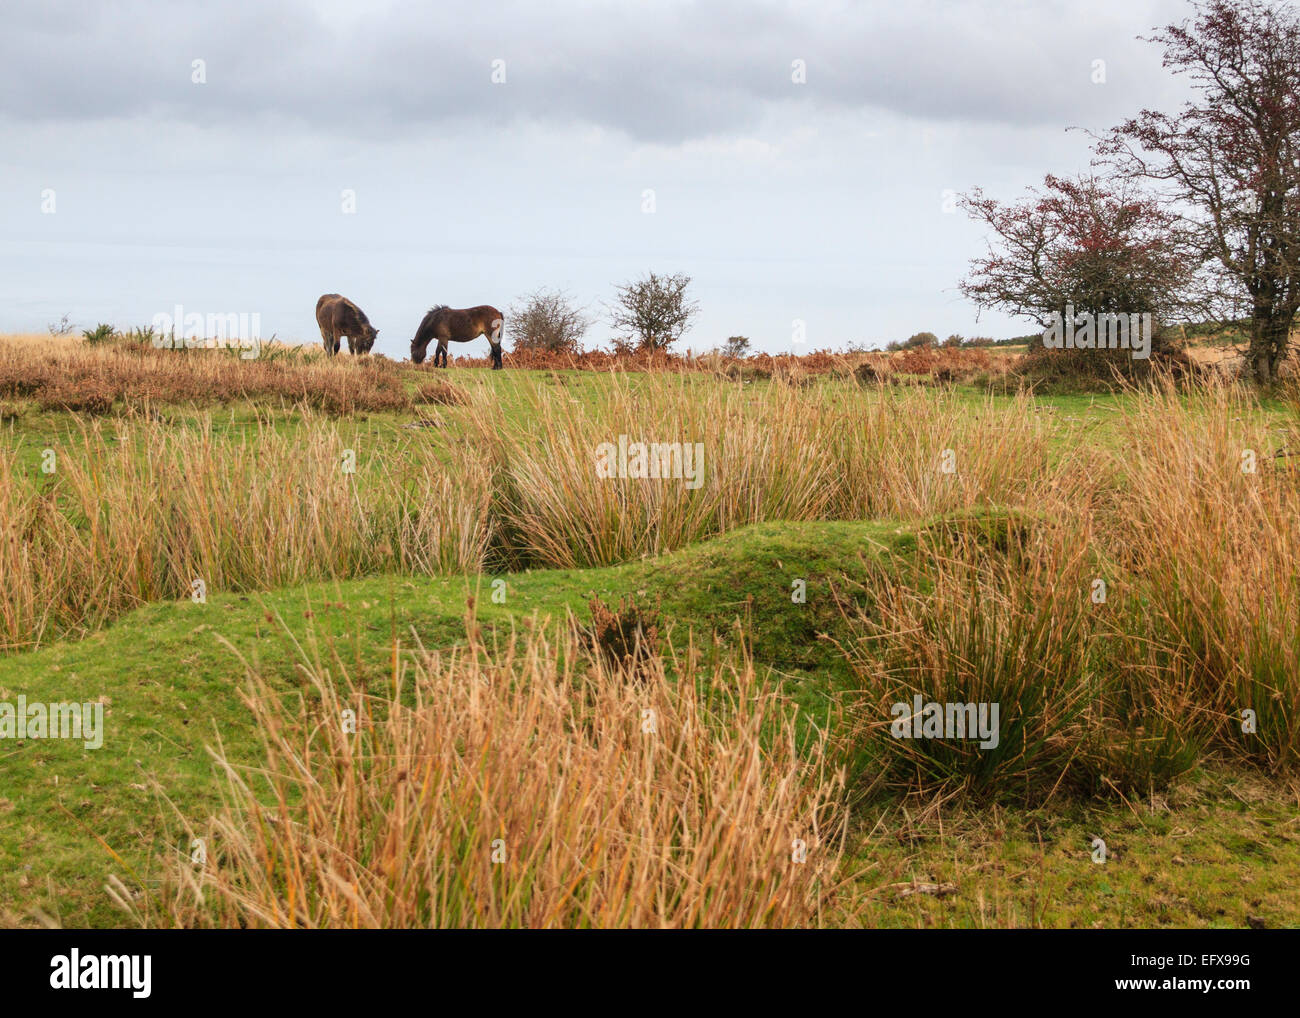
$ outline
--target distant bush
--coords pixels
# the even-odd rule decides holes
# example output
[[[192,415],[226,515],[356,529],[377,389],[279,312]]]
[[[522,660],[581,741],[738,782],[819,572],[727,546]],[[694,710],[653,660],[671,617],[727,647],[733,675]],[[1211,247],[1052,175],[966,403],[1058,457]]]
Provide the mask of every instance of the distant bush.
[[[1128,382],[1150,379],[1154,372],[1167,372],[1175,379],[1198,375],[1202,369],[1186,354],[1180,328],[1156,329],[1152,337],[1150,358],[1134,358],[1130,351],[1117,349],[1052,349],[1044,346],[1041,335],[1030,337],[1027,352],[1019,362],[1016,373],[1033,383],[1039,392],[1110,391]]]
[[[644,278],[618,286],[616,301],[610,312],[610,322],[616,330],[643,348],[657,350],[666,348],[678,340],[690,327],[700,305],[688,298],[687,289],[692,279],[684,274],[661,275],[651,272]]]
[[[525,298],[521,304],[510,308],[506,316],[508,333],[513,342],[513,350],[543,350],[558,353],[577,353],[580,349],[580,342],[591,322],[581,308],[576,307],[568,296],[560,291],[539,290]]]
[[[885,379],[887,371],[870,362],[864,362],[859,364],[854,368],[853,375],[861,384],[875,384]]]
[[[742,336],[732,336],[727,339],[722,351],[725,356],[739,358],[747,355],[750,348],[750,341],[748,337]]]
[[[115,335],[115,330],[113,326],[105,323],[100,323],[92,330],[83,330],[83,336],[86,342],[91,345],[98,345],[112,341]]]

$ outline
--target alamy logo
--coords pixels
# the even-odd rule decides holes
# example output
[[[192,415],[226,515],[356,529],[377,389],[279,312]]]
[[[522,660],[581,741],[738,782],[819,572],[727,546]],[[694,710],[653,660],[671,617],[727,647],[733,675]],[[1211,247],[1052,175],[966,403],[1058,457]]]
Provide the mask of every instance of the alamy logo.
[[[921,695],[916,694],[911,705],[901,702],[892,705],[891,712],[895,720],[891,724],[891,734],[894,738],[961,739],[980,739],[979,748],[984,749],[995,749],[1000,742],[999,727],[1000,704],[996,703],[924,703]]]
[[[210,313],[205,316],[197,312],[185,313],[182,305],[175,305],[174,314],[160,313],[153,317],[151,326],[156,334],[152,344],[158,349],[206,348],[229,348],[242,350],[241,358],[251,359],[257,356],[261,346],[260,329],[260,313]]]
[[[16,704],[0,701],[0,739],[38,739],[53,738],[82,740],[85,749],[99,749],[103,743],[103,703],[28,703],[25,696],[19,695]]]
[[[130,989],[134,998],[149,998],[151,991],[151,955],[82,955],[75,947],[68,955],[56,955],[51,958],[50,986],[55,989]]]
[[[661,443],[629,442],[627,434],[619,434],[617,444],[606,442],[596,446],[596,475],[602,479],[624,478],[641,479],[674,479],[685,480],[685,487],[692,490],[700,488],[703,482],[704,458],[704,443]]]
[[[1133,360],[1150,358],[1152,334],[1152,317],[1150,313],[1124,315],[1111,313],[1098,316],[1088,312],[1074,313],[1074,304],[1067,304],[1064,317],[1058,312],[1053,313],[1050,323],[1043,333],[1044,347],[1051,349],[1131,349]]]

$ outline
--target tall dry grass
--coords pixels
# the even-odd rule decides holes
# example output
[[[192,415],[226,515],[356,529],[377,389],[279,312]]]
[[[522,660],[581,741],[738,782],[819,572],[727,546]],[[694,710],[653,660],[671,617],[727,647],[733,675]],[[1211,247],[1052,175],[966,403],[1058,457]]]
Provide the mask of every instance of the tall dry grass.
[[[1096,599],[1098,581],[1115,575],[1089,530],[1085,514],[1022,514],[952,523],[923,532],[920,551],[910,571],[886,579],[876,597],[851,620],[848,654],[860,687],[852,695],[862,751],[870,761],[861,790],[930,794],[958,789],[981,796],[1037,805],[1057,795],[1143,794],[1168,785],[1197,764],[1204,744],[1185,724],[1186,702],[1170,695],[1163,674],[1138,675],[1123,666],[1123,651],[1142,635],[1122,628],[1131,622],[1131,604]],[[906,706],[904,734],[910,730],[916,695],[922,703],[996,705],[999,712],[992,746],[966,732],[937,738],[900,738],[893,730],[897,703]]]
[[[1251,392],[1216,378],[1188,391],[1166,381],[1119,404],[1121,443],[1063,462],[1055,488],[1027,501],[1003,537],[949,542],[953,524],[924,533],[913,572],[889,579],[852,621],[849,656],[861,687],[859,721],[868,785],[929,792],[954,788],[1037,801],[1061,791],[1140,793],[1166,786],[1211,754],[1222,754],[1279,771],[1300,764],[1300,477],[1289,452],[1300,448],[1300,425],[1264,415]],[[940,703],[1000,703],[1002,714],[1001,745],[989,751],[968,740],[896,739],[890,733],[890,706],[916,695]]]
[[[495,456],[494,512],[509,550],[525,563],[554,567],[602,565],[669,550],[746,524],[776,520],[913,518],[989,505],[1020,505],[1038,502],[1064,481],[1051,459],[1052,426],[1030,411],[1027,396],[1002,404],[987,399],[974,408],[955,394],[879,386],[835,392],[777,385],[748,390],[679,374],[650,375],[636,381],[612,374],[600,404],[584,404],[559,391],[537,389],[521,410],[507,414],[493,402],[478,400],[471,405],[470,422]],[[699,489],[634,477],[602,478],[595,468],[598,445],[616,444],[622,434],[631,442],[700,444],[705,461]]]
[[[283,432],[264,419],[254,431],[234,438],[221,434],[209,416],[196,427],[174,428],[154,420],[85,421],[67,442],[55,443],[55,473],[43,475],[29,450],[0,453],[0,643],[9,650],[34,645],[50,635],[90,632],[121,612],[152,600],[188,597],[197,578],[209,592],[265,589],[315,579],[357,577],[381,571],[424,573],[480,570],[491,539],[489,473],[477,457],[459,447],[442,454],[430,444],[412,441],[392,455],[376,458],[356,448],[354,471],[345,470],[347,444],[331,421],[308,416],[296,430]]]
[[[822,439],[833,460],[837,484],[830,512],[834,518],[878,518],[911,519],[987,506],[1036,506],[1058,497],[1065,487],[1077,487],[1085,478],[1069,474],[1053,461],[1053,443],[1059,439],[1057,426],[1035,412],[1031,398],[1023,394],[1008,401],[987,397],[975,404],[953,391],[932,391],[874,386],[876,397],[834,411],[825,423]]]
[[[1040,560],[1066,567],[1056,545],[1070,545],[1109,583],[1110,597],[1079,651],[1109,684],[1093,714],[1135,735],[1124,753],[1090,750],[1112,774],[1173,774],[1201,746],[1281,768],[1300,761],[1300,578],[1295,551],[1300,545],[1300,428],[1294,419],[1270,432],[1253,395],[1222,380],[1136,389],[1118,404],[1114,444],[1074,435],[1030,397],[974,400],[955,391],[875,383],[735,385],[695,370],[634,374],[614,372],[599,390],[520,386],[508,411],[488,384],[471,385],[449,399],[461,440],[441,451],[416,438],[380,462],[361,457],[356,476],[340,470],[342,443],[330,422],[308,412],[291,437],[267,425],[245,438],[218,437],[211,424],[176,429],[144,416],[83,423],[50,478],[37,473],[29,451],[0,454],[0,638],[7,649],[29,647],[53,634],[87,632],[138,603],[186,595],[196,577],[211,591],[252,589],[389,570],[422,573],[504,567],[569,567],[610,564],[666,552],[746,524],[773,520],[888,519],[917,522],[985,509],[1018,510],[1049,522],[1021,569],[997,577],[954,558],[913,597],[901,590],[890,596],[895,627],[890,675],[966,674],[971,663],[1014,682],[1038,668],[1015,662],[1068,659],[1040,641],[1054,636],[1032,613]],[[624,435],[631,441],[701,444],[704,457],[700,486],[597,476],[596,449]],[[54,344],[52,357],[89,358],[106,373],[137,370],[150,356]],[[237,361],[160,352],[154,358],[197,385]],[[325,364],[324,373],[398,377],[399,368]],[[1069,605],[1045,596],[1043,611],[1069,612]],[[1257,732],[1242,731],[1245,710],[1253,711]],[[1255,472],[1240,469],[1247,449],[1255,452]],[[1072,577],[1062,597],[1079,593]]]
[[[473,637],[477,627],[469,619],[470,645],[450,653],[417,652],[383,693],[356,687],[340,669],[303,662],[314,696],[288,699],[252,672],[246,699],[264,741],[264,760],[251,768],[235,764],[218,748],[213,756],[224,780],[224,804],[208,823],[185,827],[184,845],[205,839],[206,864],[178,856],[159,895],[138,905],[118,896],[142,924],[273,928],[392,927],[797,927],[821,925],[834,902],[845,835],[841,774],[831,765],[825,737],[796,739],[793,705],[758,680],[750,662],[703,664],[693,653],[668,663],[656,655],[639,663],[636,677],[587,652],[576,628],[536,629],[491,651]],[[360,719],[354,734],[341,721],[349,709]]]
[[[1188,394],[1167,385],[1128,406],[1122,424],[1134,441],[1114,454],[1123,489],[1107,530],[1108,543],[1128,578],[1130,613],[1116,626],[1121,668],[1166,711],[1180,710],[1184,727],[1221,751],[1276,767],[1300,761],[1300,494],[1300,421],[1268,424],[1251,393],[1222,379],[1213,379]],[[1257,732],[1243,731],[1244,710],[1254,711]]]
[[[1087,543],[1065,540],[1058,523],[1011,517],[986,530],[975,527],[938,528],[923,535],[921,551],[910,571],[888,579],[868,606],[859,609],[851,627],[856,636],[849,650],[857,680],[857,719],[879,765],[872,771],[872,782],[898,791],[958,787],[975,792],[1041,800],[1063,785],[1073,792],[1071,769],[1101,689],[1094,680],[1091,641],[1097,622],[1088,597],[1090,576],[1095,574]],[[910,731],[915,695],[924,703],[997,705],[996,745],[983,745],[969,732],[962,738],[899,738],[892,732],[898,703],[906,706],[905,731]]]
[[[535,390],[522,409],[506,415],[495,403],[480,401],[471,406],[471,425],[494,455],[494,511],[509,550],[519,561],[551,567],[604,565],[671,550],[744,524],[775,519],[795,520],[824,518],[835,482],[834,465],[819,453],[824,408],[801,401],[793,391],[775,388],[749,393],[684,375],[647,375],[636,383],[612,374],[600,404],[594,406],[572,401],[565,391]],[[630,442],[699,444],[703,457],[699,488],[630,477],[601,478],[596,470],[598,445],[618,443],[621,434]]]

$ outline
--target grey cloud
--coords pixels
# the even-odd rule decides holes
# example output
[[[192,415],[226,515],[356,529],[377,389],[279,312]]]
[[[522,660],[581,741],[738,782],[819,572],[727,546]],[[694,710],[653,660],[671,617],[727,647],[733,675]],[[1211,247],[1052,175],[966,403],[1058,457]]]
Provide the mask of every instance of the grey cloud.
[[[588,124],[623,132],[637,140],[670,144],[697,137],[746,132],[773,110],[881,110],[914,117],[1027,126],[1114,120],[1130,110],[1134,92],[1167,87],[1150,46],[1132,40],[1132,6],[974,3],[761,5],[726,1],[675,5],[480,3],[454,10],[444,5],[357,6],[357,13],[281,0],[208,4],[145,3],[19,4],[0,40],[0,111],[18,120],[78,120],[143,117],[211,127],[271,118],[346,137],[384,138],[454,126],[461,146],[467,125],[498,127],[517,121]],[[1107,59],[1109,76],[1125,87],[1092,87],[1087,76],[1093,58]],[[1152,3],[1150,25],[1179,16],[1181,4]],[[208,84],[190,84],[190,62],[206,60]],[[807,61],[807,85],[790,83],[791,60]],[[491,60],[506,60],[507,84],[490,84]]]

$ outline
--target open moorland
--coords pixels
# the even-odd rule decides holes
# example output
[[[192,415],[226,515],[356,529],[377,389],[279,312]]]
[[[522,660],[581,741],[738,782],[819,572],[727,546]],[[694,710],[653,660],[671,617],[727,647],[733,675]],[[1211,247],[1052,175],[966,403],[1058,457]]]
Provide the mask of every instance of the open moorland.
[[[448,369],[271,346],[250,360],[226,350],[158,350],[138,341],[0,337],[0,702],[102,704],[101,745],[49,737],[0,741],[0,926],[968,926],[1293,926],[1300,922],[1300,561],[1300,392],[1283,384],[1262,396],[1217,373],[1160,377],[1099,393],[1033,388],[1015,374],[1016,354],[964,350],[771,358],[507,357],[504,372],[461,358]],[[894,707],[918,703],[997,705],[995,739],[915,738]],[[635,443],[680,443],[654,478],[636,465]]]

